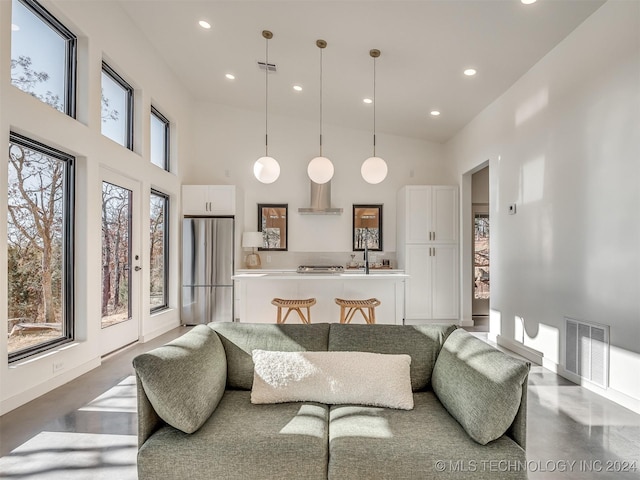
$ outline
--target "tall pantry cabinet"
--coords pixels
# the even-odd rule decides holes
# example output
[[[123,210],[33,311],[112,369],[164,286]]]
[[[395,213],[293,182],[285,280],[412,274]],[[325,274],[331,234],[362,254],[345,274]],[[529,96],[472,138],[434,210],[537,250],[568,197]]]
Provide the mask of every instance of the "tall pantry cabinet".
[[[398,268],[403,269],[409,276],[405,284],[405,320],[457,320],[459,316],[459,280],[458,257],[459,240],[458,203],[458,188],[454,186],[431,185],[427,186],[412,186],[404,186],[398,193],[397,206],[397,250]]]

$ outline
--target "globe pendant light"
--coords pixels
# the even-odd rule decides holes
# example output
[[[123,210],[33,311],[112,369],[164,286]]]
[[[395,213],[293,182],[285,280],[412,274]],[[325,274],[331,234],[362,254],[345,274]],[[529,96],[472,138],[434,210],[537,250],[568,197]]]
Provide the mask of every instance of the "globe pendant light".
[[[268,76],[269,72],[268,47],[268,40],[273,37],[272,31],[264,30],[261,35],[266,39],[265,80],[265,156],[259,158],[255,163],[253,169],[254,175],[256,179],[263,183],[268,184],[275,182],[278,178],[280,174],[280,165],[274,158],[269,156],[268,151]]]
[[[373,49],[369,52],[374,61],[373,90],[373,156],[364,161],[361,167],[361,175],[365,181],[371,184],[377,184],[381,182],[386,178],[388,170],[386,162],[381,158],[376,156],[376,71],[376,60],[380,55],[380,51],[376,49]]]
[[[320,137],[319,135],[320,154],[309,162],[307,172],[310,179],[317,184],[323,184],[330,181],[334,173],[334,167],[331,161],[322,155],[322,50],[327,47],[327,42],[323,40],[317,40],[316,44],[320,50],[320,123]]]

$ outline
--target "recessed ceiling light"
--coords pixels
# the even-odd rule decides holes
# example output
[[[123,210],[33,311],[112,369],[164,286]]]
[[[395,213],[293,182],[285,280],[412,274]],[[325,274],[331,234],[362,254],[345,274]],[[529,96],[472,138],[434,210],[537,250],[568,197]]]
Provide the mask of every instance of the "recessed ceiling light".
[[[373,102],[373,100],[369,98],[365,98],[364,100],[363,98],[363,102],[367,104],[372,104]]]
[[[440,111],[434,110],[429,113],[433,116],[438,116],[442,113]]]
[[[294,85],[293,88],[294,90],[299,92],[303,90],[302,86],[298,85]]]
[[[12,23],[11,26],[11,30],[14,31],[19,31],[20,29],[21,28],[17,25]]]
[[[527,5],[529,5],[534,3],[538,0],[521,0],[521,3]]]
[[[467,68],[469,69],[465,69],[463,73],[467,76],[472,76],[476,75],[477,71],[476,70],[472,68]]]
[[[204,20],[201,20],[198,22],[201,27],[205,29],[209,29],[211,28],[211,24],[208,22]]]
[[[225,73],[225,77],[230,80],[234,80],[236,78],[233,74],[227,73],[226,75]]]

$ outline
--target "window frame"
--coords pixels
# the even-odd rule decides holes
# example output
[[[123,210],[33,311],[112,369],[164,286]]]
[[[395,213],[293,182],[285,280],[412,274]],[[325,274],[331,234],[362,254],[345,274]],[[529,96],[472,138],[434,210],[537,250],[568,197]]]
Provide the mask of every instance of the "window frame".
[[[164,124],[164,141],[163,162],[162,166],[156,164],[152,161],[151,163],[163,169],[169,173],[171,164],[170,159],[170,122],[158,109],[151,105],[151,116],[154,116]]]
[[[46,24],[65,41],[66,46],[65,51],[65,84],[64,93],[65,97],[64,102],[65,104],[64,113],[72,118],[76,118],[77,67],[77,36],[63,24],[52,14],[35,0],[16,0],[29,10]]]
[[[63,335],[58,338],[44,342],[13,352],[8,352],[8,360],[9,364],[34,356],[52,349],[75,341],[75,165],[76,159],[71,155],[17,133],[10,131],[9,144],[17,144],[23,147],[57,159],[66,162],[63,184],[63,260],[63,289],[62,314]]]
[[[134,125],[133,127],[134,119],[134,89],[128,82],[103,60],[101,71],[108,75],[111,79],[123,88],[127,92],[126,105],[126,118],[127,122],[126,129],[126,141],[124,147],[133,151]]]
[[[163,215],[164,219],[163,240],[164,244],[163,253],[163,262],[164,268],[163,275],[164,289],[163,287],[164,299],[163,304],[149,309],[151,314],[165,310],[169,308],[169,258],[170,224],[169,220],[170,206],[170,195],[164,193],[156,189],[150,189],[150,195],[155,195],[164,199],[164,210]],[[151,258],[150,260],[150,277],[151,275]]]

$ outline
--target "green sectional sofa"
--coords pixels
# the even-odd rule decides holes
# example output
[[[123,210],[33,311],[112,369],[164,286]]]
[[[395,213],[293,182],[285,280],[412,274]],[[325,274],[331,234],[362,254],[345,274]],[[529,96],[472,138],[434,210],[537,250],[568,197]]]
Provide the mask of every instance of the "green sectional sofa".
[[[325,324],[295,325],[220,323],[196,326],[175,341],[133,359],[137,377],[139,437],[138,468],[139,480],[176,479],[253,479],[339,479],[343,480],[460,478],[477,479],[527,478],[525,449],[527,380],[530,364],[510,357],[454,325],[424,325],[418,326]],[[286,358],[329,381],[328,386],[300,395],[310,401],[274,403],[252,403],[256,399],[257,351],[280,352]],[[382,406],[396,391],[384,385],[386,359],[399,360],[394,365],[402,370],[411,357],[405,384],[412,407],[387,408]],[[358,401],[342,404],[339,398],[349,398],[350,384],[334,386],[331,378],[350,375],[352,370],[369,382],[366,405]],[[381,364],[354,361],[354,366],[344,358],[344,352],[366,352],[380,354]],[[328,351],[320,357],[340,362],[335,370],[317,367],[305,356]],[[296,373],[273,364],[273,372],[283,370],[290,380],[267,384],[279,395],[279,388],[290,388]],[[336,403],[319,402],[315,399],[331,397],[336,392]],[[380,400],[375,398],[378,391],[386,393]]]

